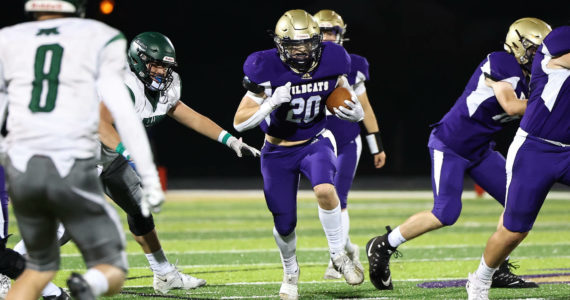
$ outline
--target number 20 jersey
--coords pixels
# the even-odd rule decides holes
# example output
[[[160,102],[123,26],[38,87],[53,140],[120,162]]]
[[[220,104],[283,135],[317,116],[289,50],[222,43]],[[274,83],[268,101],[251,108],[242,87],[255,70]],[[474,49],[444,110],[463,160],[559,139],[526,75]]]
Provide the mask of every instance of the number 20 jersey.
[[[293,72],[287,65],[282,62],[276,48],[252,53],[246,60],[243,67],[244,73],[252,82],[265,87],[265,94],[269,97],[277,87],[285,85],[287,82],[291,82],[291,102],[283,104],[272,112],[265,120],[260,123],[260,127],[267,135],[291,141],[296,141],[309,139],[315,136],[323,130],[326,124],[325,111],[325,103],[328,96],[335,88],[339,76],[348,74],[350,70],[350,57],[343,47],[329,42],[324,42],[320,62],[316,69],[307,76]]]
[[[15,167],[24,171],[29,158],[36,154],[50,156],[61,174],[65,174],[71,167],[75,159],[95,157],[98,146],[99,101],[97,87],[100,71],[107,72],[111,67],[121,71],[126,65],[124,36],[117,30],[98,21],[78,18],[60,18],[50,20],[26,22],[0,30],[0,91],[9,96],[8,119],[7,124],[9,133],[6,141],[8,153]],[[107,64],[103,70],[102,61]]]

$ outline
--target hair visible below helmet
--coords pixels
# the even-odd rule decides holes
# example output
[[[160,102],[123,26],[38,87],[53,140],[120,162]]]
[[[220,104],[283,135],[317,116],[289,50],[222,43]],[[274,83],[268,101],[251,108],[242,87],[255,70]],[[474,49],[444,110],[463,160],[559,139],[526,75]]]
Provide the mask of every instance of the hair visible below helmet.
[[[149,89],[155,91],[164,91],[169,87],[173,79],[173,68],[177,65],[176,60],[176,56],[174,47],[170,40],[163,34],[156,32],[145,32],[136,36],[130,44],[128,51],[128,62],[131,69],[136,75],[145,85]],[[151,74],[150,66],[154,64],[164,67],[166,71],[164,75]]]
[[[281,60],[289,66],[294,71],[298,73],[308,73],[315,69],[320,60],[322,48],[322,36],[318,24],[312,16],[303,10],[298,9],[288,11],[278,20],[275,29],[274,41],[279,52]]]
[[[29,13],[45,12],[50,13],[58,13],[69,14],[74,15],[80,17],[84,17],[85,13],[85,8],[87,0],[26,0],[25,7],[25,11]]]
[[[344,41],[344,35],[346,31],[346,27],[347,27],[342,18],[339,14],[332,10],[325,9],[319,11],[313,16],[317,22],[320,28],[321,32],[327,31],[331,31],[335,33],[336,37],[335,43],[342,45]]]
[[[508,52],[514,55],[520,65],[525,69],[530,72],[534,55],[536,51],[548,33],[550,33],[551,29],[550,25],[540,19],[527,17],[517,20],[510,26],[505,40],[504,49]]]

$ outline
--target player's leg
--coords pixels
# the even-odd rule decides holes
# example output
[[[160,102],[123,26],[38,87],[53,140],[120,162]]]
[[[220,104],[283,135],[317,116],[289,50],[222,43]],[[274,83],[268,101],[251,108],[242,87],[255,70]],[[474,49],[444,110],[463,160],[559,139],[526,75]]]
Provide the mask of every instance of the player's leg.
[[[350,223],[347,202],[348,193],[351,187],[360,156],[362,147],[360,136],[356,136],[358,137],[348,143],[337,145],[336,173],[334,178],[334,182],[341,205],[341,219],[343,234],[343,238],[346,242],[345,249],[349,257],[358,267],[362,268],[359,258],[358,246],[351,243],[349,235]],[[329,264],[325,272],[324,277],[326,279],[338,279],[343,276],[333,268],[332,261],[329,261]]]
[[[298,289],[297,285],[300,272],[296,254],[296,235],[295,230],[297,219],[297,207],[296,198],[299,180],[298,162],[299,157],[294,150],[287,147],[282,147],[266,143],[261,151],[261,171],[263,179],[265,199],[267,205],[273,216],[274,224],[273,232],[275,240],[280,252],[284,273],[283,281],[279,292],[281,299],[298,299]]]
[[[123,157],[116,157],[103,171],[100,176],[103,183],[106,194],[126,212],[130,231],[143,250],[152,270],[154,275],[153,284],[155,291],[165,293],[173,289],[190,289],[202,286],[206,284],[205,280],[196,278],[178,271],[175,266],[169,262],[160,244],[152,215],[145,217],[141,214],[140,203],[142,196],[142,190],[140,178]]]
[[[57,226],[57,219],[53,213],[54,205],[47,196],[45,188],[53,177],[58,175],[54,165],[48,158],[35,156],[30,159],[25,173],[20,171],[13,167],[10,161],[6,164],[6,170],[9,183],[9,190],[20,233],[22,237],[28,246],[29,253],[25,271],[18,278],[7,295],[7,299],[37,299],[45,286],[54,276],[59,267],[59,247],[56,236]]]
[[[454,224],[460,214],[462,206],[461,197],[465,170],[469,162],[443,146],[441,149],[429,148],[432,166],[432,185],[434,197],[434,203],[432,211],[423,211],[413,215],[392,231],[388,225],[386,234],[371,239],[366,246],[369,263],[370,280],[377,289],[393,289],[389,264],[390,256],[396,252],[396,248],[401,244],[423,234],[436,229]]]
[[[331,133],[327,133],[316,138],[319,139],[306,146],[303,150],[303,158],[300,165],[302,173],[310,180],[318,202],[318,211],[320,220],[322,225],[328,242],[331,259],[335,268],[345,277],[346,282],[352,285],[356,285],[361,284],[364,278],[363,270],[356,267],[346,254],[345,247],[346,241],[344,238],[342,229],[340,201],[333,183],[336,170],[335,161],[335,156],[331,139],[324,137]]]
[[[112,295],[118,293],[122,287],[127,269],[126,254],[124,250],[125,242],[119,218],[112,206],[106,202],[103,196],[101,185],[94,167],[95,161],[91,159],[85,160],[76,160],[69,174],[56,185],[50,186],[50,193],[56,199],[58,211],[56,213],[69,235],[81,252],[88,270],[84,275],[73,273],[67,281],[68,286],[73,297],[81,299],[103,295]]]

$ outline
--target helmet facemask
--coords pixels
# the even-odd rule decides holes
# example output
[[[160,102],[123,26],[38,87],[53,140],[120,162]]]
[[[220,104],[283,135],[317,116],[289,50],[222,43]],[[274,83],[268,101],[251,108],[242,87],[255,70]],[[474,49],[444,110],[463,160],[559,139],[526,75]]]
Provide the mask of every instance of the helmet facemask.
[[[531,40],[527,39],[520,34],[518,30],[515,31],[519,38],[520,43],[524,50],[524,54],[518,57],[521,65],[526,71],[531,72],[532,64],[535,54],[538,49],[539,45],[535,44]],[[506,44],[505,45],[510,48],[511,53],[515,52],[513,46],[518,48],[518,44],[514,44],[510,45]],[[522,51],[517,51],[520,52]]]
[[[275,43],[279,52],[281,59],[297,73],[306,73],[312,71],[317,66],[320,59],[322,47],[321,48],[322,36],[318,34],[305,39],[294,40],[287,37],[283,38],[275,37]]]

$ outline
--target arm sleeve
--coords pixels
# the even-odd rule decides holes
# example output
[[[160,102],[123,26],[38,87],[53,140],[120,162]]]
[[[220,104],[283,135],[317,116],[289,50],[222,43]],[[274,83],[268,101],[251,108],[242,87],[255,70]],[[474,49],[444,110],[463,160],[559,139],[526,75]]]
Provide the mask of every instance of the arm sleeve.
[[[148,139],[141,122],[137,116],[132,104],[129,94],[124,84],[126,42],[124,39],[115,41],[107,45],[102,49],[99,60],[100,62],[97,86],[103,101],[111,113],[115,121],[117,129],[123,142],[130,151],[133,158],[137,166],[137,170],[141,176],[143,185],[158,181],[158,176],[150,150]]]
[[[500,81],[504,81],[510,83],[514,90],[516,88],[517,84],[523,74],[520,66],[516,60],[512,55],[505,52],[494,52],[489,54],[488,58],[490,66],[490,75],[496,80]]]

